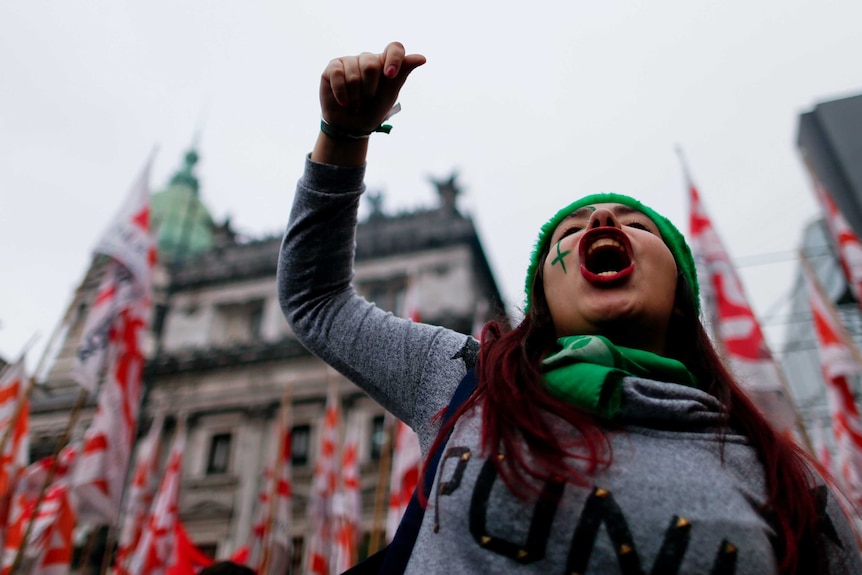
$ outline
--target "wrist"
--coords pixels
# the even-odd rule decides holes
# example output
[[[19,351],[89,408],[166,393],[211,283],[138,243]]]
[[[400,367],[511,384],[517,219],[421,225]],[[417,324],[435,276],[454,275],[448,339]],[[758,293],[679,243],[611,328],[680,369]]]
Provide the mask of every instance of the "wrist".
[[[376,132],[389,133],[393,127],[382,123],[375,129],[368,131],[355,131],[334,126],[321,117],[320,132],[314,148],[311,154],[310,159],[316,162],[344,166],[363,166],[366,159],[369,136]],[[395,103],[383,118],[384,122],[402,110],[400,103]]]
[[[391,130],[393,126],[386,124],[382,124],[370,131],[357,131],[345,129],[328,123],[325,119],[321,118],[320,127],[321,132],[334,140],[344,140],[348,141],[361,140],[367,140],[371,134],[379,132],[388,134]]]
[[[336,139],[321,131],[318,136],[317,141],[312,151],[310,158],[314,162],[339,166],[357,167],[365,165],[369,139]]]

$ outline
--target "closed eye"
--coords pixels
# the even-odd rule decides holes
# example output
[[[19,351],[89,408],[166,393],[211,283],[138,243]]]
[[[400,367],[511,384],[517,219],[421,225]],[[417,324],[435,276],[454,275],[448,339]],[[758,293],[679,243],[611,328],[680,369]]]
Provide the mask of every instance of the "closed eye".
[[[640,222],[632,222],[626,224],[627,227],[636,228],[634,229],[639,229],[652,233],[654,233],[652,229],[645,224],[644,224]]]
[[[578,232],[584,229],[584,227],[579,225],[575,225],[565,229],[556,241],[559,241],[568,236]]]

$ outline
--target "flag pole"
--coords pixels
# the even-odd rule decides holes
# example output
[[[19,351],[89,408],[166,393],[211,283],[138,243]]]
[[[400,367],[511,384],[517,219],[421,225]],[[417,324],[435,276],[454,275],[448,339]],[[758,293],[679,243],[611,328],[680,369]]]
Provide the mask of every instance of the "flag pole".
[[[377,485],[376,485],[371,535],[368,552],[369,556],[375,553],[381,546],[381,535],[385,530],[385,524],[382,520],[385,508],[389,475],[391,471],[392,450],[394,443],[395,418],[386,413],[384,417],[384,441],[382,447],[378,469]]]
[[[271,557],[271,546],[266,543],[272,532],[278,503],[279,485],[279,471],[277,467],[284,452],[286,438],[290,436],[284,432],[290,422],[289,415],[292,399],[292,382],[288,382],[283,395],[281,408],[279,413],[278,440],[275,461],[272,472],[272,482],[269,490],[268,515],[262,539],[262,557],[257,572],[261,575],[266,575]]]
[[[24,393],[20,395],[16,404],[15,409],[7,427],[3,432],[2,438],[0,438],[0,454],[4,453],[8,442],[20,418],[23,408],[33,391],[36,381],[36,377],[44,362],[48,352],[47,347],[43,352],[37,365],[36,371],[28,378]],[[16,361],[6,366],[0,376],[1,378],[11,366],[23,361],[27,353],[37,339],[35,333],[25,345],[23,350]]]
[[[708,290],[702,291],[701,295],[705,301],[702,307],[707,326],[711,341],[723,363],[727,364],[728,356],[726,348],[723,341],[715,332],[718,325],[718,321],[716,307],[713,303],[714,296],[712,292],[712,287]],[[674,148],[679,160],[687,189],[689,211],[690,213],[692,208],[691,195],[691,191],[694,187],[694,183],[682,146],[678,144]],[[700,267],[705,265],[702,260],[698,263],[698,254],[693,253],[696,267]]]
[[[38,511],[56,472],[59,454],[69,441],[74,426],[81,410],[87,399],[88,393],[87,388],[82,388],[74,405],[66,429],[56,445],[46,478],[41,487],[29,521],[20,545],[17,550],[10,573],[14,573],[20,564],[27,541],[32,531]],[[62,321],[55,329],[49,342],[42,354],[35,370],[29,379],[24,395],[19,398],[12,418],[0,441],[0,453],[4,452],[12,431],[20,418],[24,406],[31,396],[36,384],[37,375],[41,372],[54,339],[66,321]],[[34,335],[22,353],[21,360],[34,339]]]
[[[840,331],[842,336],[848,344],[848,349],[855,360],[862,366],[862,355],[856,345],[837,313],[834,305],[826,305],[825,308],[836,328]],[[820,297],[826,304],[832,301],[821,284],[807,256],[800,249],[799,253],[800,261],[811,279],[811,283]]]
[[[133,462],[130,455],[129,461],[126,467],[125,474],[118,512],[115,520],[109,526],[104,549],[99,575],[106,575],[117,541],[121,522],[125,517],[124,510],[124,506],[129,493],[129,485],[132,479],[133,471]],[[144,411],[147,395],[146,391],[142,389],[138,410],[138,415],[134,424],[134,432],[132,436],[132,454],[138,446],[139,441],[137,436],[141,426],[141,421]],[[155,416],[151,426],[157,422]]]
[[[824,304],[823,308],[829,316],[833,324],[843,338],[847,348],[855,360],[862,366],[862,356],[854,341],[838,315],[834,305],[830,305],[832,301],[826,292],[815,273],[810,261],[801,248],[799,252],[800,261],[810,279],[809,285],[813,287]],[[851,525],[856,541],[858,548],[862,549],[862,536],[856,523],[851,521]],[[852,509],[856,507],[848,495],[843,490],[839,489],[841,496]]]
[[[794,429],[803,445],[812,455],[816,456],[810,439],[796,405],[793,401],[787,380],[782,368],[769,349],[769,360],[774,367],[780,389],[787,398],[787,403],[793,419],[792,427],[788,425],[788,429]],[[730,366],[730,355],[722,338],[715,333],[719,326],[718,316],[714,305],[705,305],[712,333],[712,342],[724,364]],[[689,207],[690,213],[692,200],[697,191],[681,146],[677,145],[675,150],[679,158],[689,192]],[[750,310],[753,320],[758,323],[754,311]],[[729,256],[725,256],[729,265],[733,266],[735,274],[735,267],[730,261]],[[763,339],[763,346],[769,346],[762,335]],[[761,412],[764,416],[768,414]]]
[[[797,432],[802,440],[804,446],[812,456],[816,458],[816,452],[798,409],[789,391],[789,385],[783,369],[773,357],[773,363],[775,364],[776,370],[784,392],[787,393],[790,400],[789,402],[793,410],[794,422]]]
[[[12,414],[12,418],[9,420],[9,424],[3,431],[3,436],[0,440],[0,454],[5,453],[7,444],[12,436],[12,432],[18,424],[18,421],[21,417],[21,412],[24,411],[24,406],[29,398],[35,386],[35,376],[31,376],[27,381],[27,386],[23,393],[18,399],[18,401],[15,405],[15,410]]]
[[[86,566],[89,562],[98,537],[99,529],[99,525],[93,525],[91,530],[87,537],[86,543],[80,558],[79,565]]]
[[[339,384],[339,374],[333,367],[326,365],[327,387],[334,390],[335,406],[338,414],[334,436],[333,466],[337,469],[337,474],[332,491],[329,496],[330,546],[329,544],[327,563],[331,568],[333,564],[336,545],[334,544],[335,522],[335,502],[338,497],[339,489],[342,479],[341,465],[345,432],[347,413],[342,404],[342,396]]]
[[[108,532],[105,538],[105,549],[102,555],[102,563],[99,569],[99,575],[105,575],[108,571],[116,546],[121,522],[125,517],[123,508],[129,493],[129,484],[132,478],[133,467],[131,455],[126,468],[126,477],[123,484],[119,508],[115,519],[108,527]],[[141,423],[150,393],[150,387],[144,379],[144,370],[141,370],[141,396],[138,402],[138,415],[135,419],[131,450],[133,454],[138,446],[138,437],[141,427]],[[151,360],[155,364],[162,352],[162,326],[159,326],[158,331],[154,333],[155,345],[155,351]],[[150,315],[146,331],[152,333],[155,319],[155,295],[150,291],[151,304]],[[145,169],[149,170],[159,148],[158,145],[153,145]],[[166,290],[168,299],[170,299],[171,289],[169,284]],[[155,417],[152,423],[156,422]]]
[[[89,394],[87,388],[82,388],[79,393],[68,422],[63,434],[57,444],[47,474],[33,508],[31,516],[21,542],[18,548],[9,573],[16,573],[22,561],[24,552],[36,521],[39,510],[56,472],[60,452],[68,443],[77,420]]]
[[[3,454],[14,430],[19,420],[24,407],[35,385],[35,376],[31,376],[28,380],[24,393],[20,395],[16,403],[14,411],[8,425],[3,432],[2,438],[0,438],[0,454]]]

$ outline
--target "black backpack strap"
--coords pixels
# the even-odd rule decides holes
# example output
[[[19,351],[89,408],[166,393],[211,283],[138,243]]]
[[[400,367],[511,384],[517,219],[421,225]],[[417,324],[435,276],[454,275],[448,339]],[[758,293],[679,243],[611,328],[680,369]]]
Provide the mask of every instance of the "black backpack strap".
[[[374,573],[389,574],[398,574],[404,572],[419,532],[426,508],[420,504],[417,485],[393,539],[389,545],[347,571],[342,575],[361,575]],[[459,384],[443,416],[441,427],[445,425],[459,408],[463,405],[476,389],[477,381],[474,370],[470,369]],[[440,442],[428,461],[421,486],[427,499],[429,496],[444,448],[452,431],[451,428],[445,439]]]

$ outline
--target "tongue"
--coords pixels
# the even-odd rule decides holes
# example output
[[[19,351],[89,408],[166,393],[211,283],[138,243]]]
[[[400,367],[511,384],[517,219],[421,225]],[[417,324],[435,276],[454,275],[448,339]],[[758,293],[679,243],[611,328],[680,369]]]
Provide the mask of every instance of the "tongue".
[[[634,268],[634,264],[632,261],[627,268],[617,271],[607,271],[596,273],[589,270],[583,263],[580,268],[583,277],[592,284],[599,285],[605,285],[617,283],[626,279],[632,272]]]

